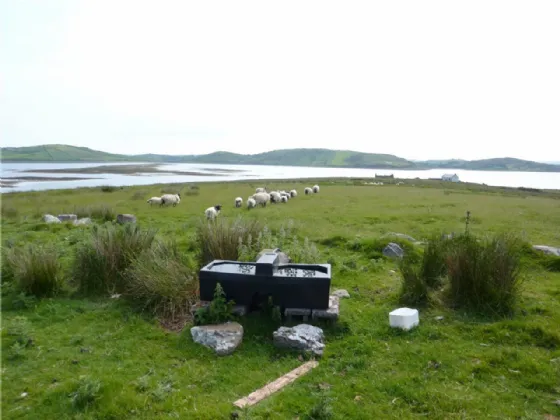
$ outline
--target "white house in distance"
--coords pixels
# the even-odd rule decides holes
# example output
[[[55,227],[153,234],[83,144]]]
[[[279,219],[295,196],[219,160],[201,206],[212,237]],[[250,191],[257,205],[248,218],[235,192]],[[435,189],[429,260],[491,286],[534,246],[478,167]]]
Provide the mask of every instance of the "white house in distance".
[[[442,181],[459,182],[459,177],[456,175],[458,174],[445,174],[441,176]]]

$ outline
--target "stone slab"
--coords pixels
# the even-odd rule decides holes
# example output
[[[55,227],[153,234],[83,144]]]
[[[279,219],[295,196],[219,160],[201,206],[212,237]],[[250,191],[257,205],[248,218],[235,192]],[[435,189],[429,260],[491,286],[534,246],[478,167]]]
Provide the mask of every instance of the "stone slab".
[[[330,295],[329,298],[329,308],[325,310],[312,310],[312,319],[318,319],[337,320],[339,316],[339,297]]]

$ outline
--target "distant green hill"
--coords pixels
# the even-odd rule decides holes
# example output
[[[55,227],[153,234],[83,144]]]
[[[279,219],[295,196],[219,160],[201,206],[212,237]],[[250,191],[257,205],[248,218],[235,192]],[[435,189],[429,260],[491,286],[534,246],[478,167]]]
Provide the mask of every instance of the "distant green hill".
[[[389,169],[453,169],[511,171],[560,172],[560,165],[548,164],[522,160],[513,158],[500,158],[470,161],[462,160],[433,160],[414,162],[392,155],[355,152],[351,151],[320,149],[294,149],[278,150],[252,155],[245,155],[222,151],[212,153],[204,155],[170,155],[154,154],[128,155],[112,154],[94,150],[84,147],[78,147],[66,145],[43,145],[30,147],[8,147],[0,149],[2,162],[117,162],[121,161],[150,162],[166,162],[267,165],[324,167],[343,167]]]

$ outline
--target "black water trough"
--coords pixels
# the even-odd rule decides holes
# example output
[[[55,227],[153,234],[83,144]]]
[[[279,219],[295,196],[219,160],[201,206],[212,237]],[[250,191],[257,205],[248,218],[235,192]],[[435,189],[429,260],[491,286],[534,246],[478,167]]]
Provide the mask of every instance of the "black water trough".
[[[223,260],[215,260],[202,268],[199,273],[200,297],[202,301],[212,301],[216,285],[219,282],[223,289],[227,300],[234,300],[235,304],[253,306],[271,297],[274,304],[285,308],[328,309],[331,278],[331,264],[280,264],[278,252],[264,253],[256,262],[243,262]]]

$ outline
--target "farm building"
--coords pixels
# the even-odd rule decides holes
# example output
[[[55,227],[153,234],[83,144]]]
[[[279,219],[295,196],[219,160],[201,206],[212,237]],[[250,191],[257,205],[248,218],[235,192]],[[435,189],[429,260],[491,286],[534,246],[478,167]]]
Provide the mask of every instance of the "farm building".
[[[456,175],[458,174],[444,174],[443,176],[442,174],[441,180],[444,181],[459,182],[459,177]]]

